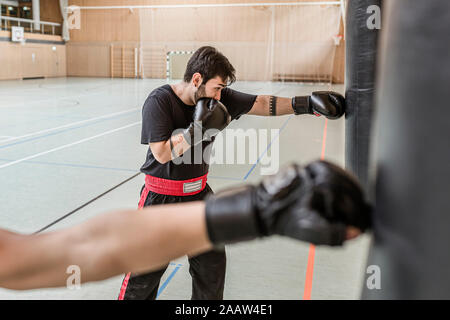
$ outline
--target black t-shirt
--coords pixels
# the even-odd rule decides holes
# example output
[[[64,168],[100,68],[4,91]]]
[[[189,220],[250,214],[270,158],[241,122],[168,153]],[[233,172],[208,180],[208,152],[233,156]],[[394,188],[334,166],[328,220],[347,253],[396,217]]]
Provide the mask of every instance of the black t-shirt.
[[[152,142],[167,141],[175,130],[187,128],[193,120],[194,106],[184,104],[180,98],[175,94],[170,85],[167,84],[153,90],[145,101],[142,112],[142,124],[141,143],[147,145]],[[153,155],[149,146],[145,163],[141,168],[141,172],[157,177],[172,180],[185,180],[195,178],[204,175],[208,172],[209,166],[204,160],[203,155],[203,151],[211,142],[203,142],[201,154],[193,150],[196,148],[190,148],[184,158],[190,158],[190,163],[184,162],[180,164],[176,164],[172,161],[162,164],[157,161]],[[224,88],[221,93],[221,97],[220,101],[225,105],[233,120],[250,111],[255,101],[257,96],[239,92],[228,88]],[[209,158],[208,154],[205,158]]]

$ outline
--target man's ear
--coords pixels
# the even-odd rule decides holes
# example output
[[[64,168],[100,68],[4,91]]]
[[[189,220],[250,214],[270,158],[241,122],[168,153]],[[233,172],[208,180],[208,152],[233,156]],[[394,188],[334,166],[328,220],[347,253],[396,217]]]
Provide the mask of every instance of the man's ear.
[[[197,72],[198,73],[194,73],[192,77],[192,81],[195,87],[198,88],[202,83],[202,78],[201,74]]]

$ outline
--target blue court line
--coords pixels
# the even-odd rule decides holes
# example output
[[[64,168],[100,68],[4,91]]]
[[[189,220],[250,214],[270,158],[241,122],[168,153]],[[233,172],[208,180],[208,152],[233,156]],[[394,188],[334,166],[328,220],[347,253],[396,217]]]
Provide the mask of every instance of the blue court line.
[[[182,265],[183,264],[178,264],[174,270],[166,280],[163,284],[158,290],[157,296],[156,298],[160,297],[159,296],[163,291],[166,287],[170,281],[174,276],[178,270],[179,270]],[[175,265],[176,264],[170,263],[171,265]]]
[[[261,159],[267,152],[270,148],[272,144],[279,136],[282,130],[284,129],[288,122],[293,116],[294,115],[292,115],[288,117],[288,118],[280,129],[280,130],[276,136],[274,138],[269,144],[266,149],[260,156],[257,160],[256,162],[247,173],[242,180],[244,180],[245,181],[254,169]]]
[[[56,115],[54,116],[50,116],[46,119],[63,119],[78,120],[78,121],[90,119],[85,116],[81,116],[67,115]]]
[[[46,116],[36,119],[34,119],[22,122],[10,124],[5,126],[2,126],[2,128],[14,128],[20,126],[38,122],[51,119],[57,117],[61,117],[68,116],[76,114],[78,114],[83,111],[83,110],[79,108],[74,108],[76,109],[68,112],[65,112],[59,115]],[[106,105],[98,107],[97,110],[100,108],[100,110],[104,109],[105,108],[113,107],[116,105],[112,104],[106,104]],[[89,118],[79,116],[78,118],[82,119],[81,120],[87,119]],[[68,107],[71,108],[76,107],[73,105]],[[62,107],[58,107],[56,108],[60,108]]]
[[[109,167],[89,165],[79,164],[65,163],[38,161],[28,160],[30,161],[24,161],[24,163],[37,164],[53,166],[64,166],[78,168],[97,169],[106,170],[119,171],[136,173],[140,171],[137,169],[117,168],[113,167]],[[242,181],[242,179],[238,178],[229,177],[213,176],[208,176],[208,178],[221,180]],[[4,162],[8,162],[15,161],[15,159],[12,159],[0,158],[0,161]]]
[[[15,128],[22,125],[24,126],[29,124],[39,122],[45,120],[51,119],[53,117],[51,116],[47,116],[39,118],[30,120],[29,120],[22,122],[17,123],[17,122],[7,125],[2,126],[3,130],[5,128]]]
[[[227,180],[238,181],[242,181],[242,179],[240,178],[229,177],[213,176],[208,175],[208,178],[215,179]]]
[[[53,116],[55,115],[49,116],[48,115],[37,119],[28,120],[23,122],[15,123],[4,126],[2,127],[5,128],[16,128],[16,127],[29,124],[51,119],[55,117],[60,117],[58,116]],[[80,108],[75,108],[75,110],[67,112],[62,113],[60,116],[67,116],[75,114],[80,113]],[[109,104],[104,106],[104,107],[108,107],[113,106]],[[71,108],[75,107],[75,105],[72,105],[68,107]],[[79,117],[82,119],[86,119],[86,117]],[[63,108],[67,107],[68,106],[63,106]],[[62,108],[60,107],[55,107],[58,108]]]
[[[129,116],[129,113],[138,112],[140,112],[140,110],[134,110],[136,111],[131,111],[128,113],[118,115],[107,118],[94,121],[89,123],[74,127],[65,129],[51,133],[36,137],[8,144],[1,146],[0,145],[0,149],[2,149],[13,146],[21,144],[51,136],[58,135],[56,134],[64,133],[81,128],[86,127],[92,126],[92,125],[106,121],[122,117]]]
[[[78,164],[62,163],[53,162],[35,161],[24,161],[24,163],[40,164],[44,165],[61,166],[73,167],[78,168],[99,169],[106,170],[121,171],[132,172],[136,173],[140,171],[139,170],[133,169],[120,168],[108,167],[89,165]],[[10,162],[16,160],[0,158],[0,161]]]

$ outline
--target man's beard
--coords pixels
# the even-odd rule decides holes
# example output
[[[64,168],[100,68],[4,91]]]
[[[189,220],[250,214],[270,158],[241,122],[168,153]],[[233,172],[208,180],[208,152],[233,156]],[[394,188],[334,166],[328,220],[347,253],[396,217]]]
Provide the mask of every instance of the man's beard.
[[[195,92],[194,97],[194,102],[197,103],[199,99],[204,98],[202,97],[207,97],[206,94],[205,85],[201,84],[203,85],[200,85],[197,91]]]

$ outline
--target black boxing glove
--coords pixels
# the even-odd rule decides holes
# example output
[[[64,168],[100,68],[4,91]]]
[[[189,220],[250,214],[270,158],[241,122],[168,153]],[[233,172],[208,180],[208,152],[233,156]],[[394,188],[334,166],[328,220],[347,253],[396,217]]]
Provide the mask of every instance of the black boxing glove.
[[[208,141],[212,140],[213,135],[206,131],[210,129],[222,130],[230,123],[231,117],[226,108],[220,101],[210,98],[202,98],[197,101],[193,117],[193,122],[184,130],[183,134],[187,142],[192,146],[204,141]]]
[[[205,212],[208,235],[213,244],[223,244],[237,242],[275,234],[286,236],[318,245],[342,245],[346,238],[346,226],[354,226],[364,232],[370,225],[370,217],[371,209],[364,199],[363,192],[357,181],[349,173],[337,166],[325,161],[315,161],[303,169],[294,164],[285,168],[275,175],[266,178],[257,186],[250,185],[234,188],[209,196],[206,200]]]
[[[316,91],[311,94],[311,96],[297,96],[292,99],[292,107],[296,115],[303,114],[314,114],[318,116],[322,115],[330,119],[337,119],[341,117],[345,112],[345,98],[341,95],[335,92],[323,91]]]

